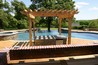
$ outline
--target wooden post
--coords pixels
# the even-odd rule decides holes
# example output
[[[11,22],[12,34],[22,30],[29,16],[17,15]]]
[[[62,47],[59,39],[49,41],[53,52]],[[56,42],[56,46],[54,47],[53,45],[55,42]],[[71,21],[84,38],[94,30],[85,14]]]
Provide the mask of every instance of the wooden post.
[[[61,28],[62,18],[59,18],[59,22],[58,20],[59,24],[59,35],[61,35]]]
[[[32,45],[32,23],[30,17],[29,20],[29,37],[30,41],[29,42],[31,47]]]
[[[35,23],[33,18],[33,31],[34,43],[35,45]]]
[[[32,23],[31,19],[29,15],[30,15],[30,12],[27,12],[27,14],[29,22],[29,41],[31,47],[32,45]]]
[[[34,20],[35,19],[35,16],[32,15],[30,9],[29,11],[28,10],[26,14],[28,16],[28,19],[29,19],[29,39],[31,40],[29,42],[31,47],[32,46],[32,20]],[[34,21],[33,22],[34,22]],[[34,23],[33,23],[34,24]],[[35,35],[35,34],[34,35]],[[34,36],[35,37],[35,36]],[[35,39],[35,38],[34,39]]]
[[[72,21],[71,23],[72,18],[68,18],[68,44],[71,44],[71,29]]]

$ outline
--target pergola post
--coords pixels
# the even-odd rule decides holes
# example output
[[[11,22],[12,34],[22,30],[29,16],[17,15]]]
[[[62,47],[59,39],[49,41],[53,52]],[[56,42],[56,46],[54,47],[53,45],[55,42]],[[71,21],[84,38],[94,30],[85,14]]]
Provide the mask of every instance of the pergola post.
[[[29,42],[31,47],[32,45],[32,22],[30,18],[29,19],[29,37],[30,41]]]
[[[35,31],[35,23],[33,18],[33,33],[34,43],[35,45],[35,34],[36,36]]]
[[[68,19],[68,44],[71,44],[71,28],[72,24],[71,20],[73,19],[69,18]]]
[[[61,28],[62,18],[59,18],[59,22],[58,20],[59,24],[59,35],[61,35]]]

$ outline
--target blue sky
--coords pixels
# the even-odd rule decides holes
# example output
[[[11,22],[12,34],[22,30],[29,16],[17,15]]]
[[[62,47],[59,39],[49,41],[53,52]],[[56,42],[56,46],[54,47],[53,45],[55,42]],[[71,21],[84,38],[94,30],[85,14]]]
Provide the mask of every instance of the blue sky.
[[[98,1],[98,0],[73,0],[77,3],[75,3],[77,9],[78,7],[79,12],[76,16],[75,14],[76,19],[80,20],[82,19],[86,20],[84,19],[90,19],[88,20],[93,19],[98,19],[98,3],[97,5]]]
[[[85,20],[98,19],[98,3],[97,5],[98,1],[98,0],[74,0],[75,2],[76,7],[79,11],[79,13],[75,15],[75,18],[78,20]],[[26,4],[27,8],[31,3],[30,0],[20,0],[18,1],[22,1]],[[10,2],[11,1],[13,0],[6,0]]]

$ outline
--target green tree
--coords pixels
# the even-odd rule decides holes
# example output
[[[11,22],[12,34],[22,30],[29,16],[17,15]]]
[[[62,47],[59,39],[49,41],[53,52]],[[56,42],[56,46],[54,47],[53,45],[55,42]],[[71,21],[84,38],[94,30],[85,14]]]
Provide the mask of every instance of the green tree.
[[[26,6],[22,1],[20,2],[17,0],[13,0],[11,3],[14,10],[15,18],[18,20],[20,20],[24,18],[24,17],[23,13],[22,15],[20,11],[21,11],[27,8]]]
[[[23,19],[19,20],[18,19],[19,23],[17,25],[18,29],[26,29],[28,26],[27,20]]]
[[[25,9],[27,9],[26,5],[21,1],[20,3],[18,0],[14,0],[11,2],[14,12],[15,16],[13,17],[16,18],[17,22],[18,20],[17,24],[17,28],[20,29],[27,28],[28,22],[26,21],[28,21],[26,16],[22,15],[24,14],[21,14],[20,10],[21,11]]]
[[[9,21],[10,23],[9,19],[11,15],[10,13],[11,11],[11,7],[10,7],[8,2],[5,0],[6,1],[0,0],[0,28],[3,28],[4,29],[8,27],[9,25]]]
[[[26,7],[24,3],[22,2],[17,1],[19,0],[13,0],[11,1],[11,5],[5,0],[0,0],[0,28],[5,29],[18,29],[16,28],[22,29],[23,28],[27,28],[28,24],[27,19],[27,17],[26,17],[20,13],[20,11],[26,9]]]
[[[52,10],[50,9],[54,10],[56,9],[57,10],[61,10],[59,9],[66,10],[70,10],[74,9],[75,5],[73,4],[76,3],[72,0],[31,0],[32,2],[32,3],[30,7],[33,11],[35,9],[40,10],[38,9],[43,10],[50,10],[48,9]],[[51,22],[52,24],[53,18],[54,17],[49,17],[45,18],[48,20],[46,20],[48,25],[48,30],[50,33]]]
[[[86,28],[98,28],[98,19],[93,19],[95,20],[77,20],[76,22],[80,24],[79,30],[81,27],[81,29]]]
[[[90,20],[88,26],[90,28],[98,28],[98,19],[94,19],[96,20]]]
[[[11,29],[17,29],[18,20],[12,16],[10,14],[9,21],[10,21],[9,24],[8,28]]]

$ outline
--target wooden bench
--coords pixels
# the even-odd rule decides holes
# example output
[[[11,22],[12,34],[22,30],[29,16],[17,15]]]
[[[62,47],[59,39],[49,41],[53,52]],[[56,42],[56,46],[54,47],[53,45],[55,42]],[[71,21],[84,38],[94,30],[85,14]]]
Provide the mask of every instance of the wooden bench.
[[[14,48],[12,47],[9,52],[10,56],[11,61],[12,60],[25,59],[33,59],[42,58],[46,58],[61,57],[72,56],[87,55],[94,54],[98,54],[98,44],[93,44],[95,45],[91,44],[93,45],[55,45],[41,46],[36,46],[24,47]]]

